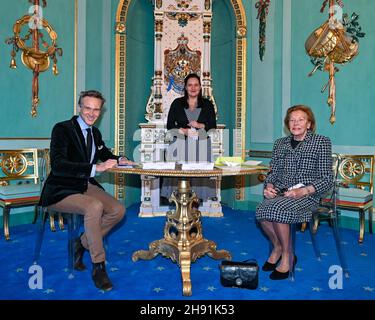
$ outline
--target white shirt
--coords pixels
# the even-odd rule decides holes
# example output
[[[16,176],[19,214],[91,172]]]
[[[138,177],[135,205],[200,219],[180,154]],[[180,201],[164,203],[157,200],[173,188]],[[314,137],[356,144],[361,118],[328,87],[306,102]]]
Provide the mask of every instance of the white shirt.
[[[81,117],[82,116],[78,116],[77,120],[80,127],[82,131],[82,133],[85,139],[86,145],[87,143],[87,139],[88,131],[85,129],[91,128],[93,127],[88,126]],[[92,163],[92,162],[94,158],[96,148],[95,144],[94,139],[92,139],[93,143],[92,142],[92,147],[90,163]],[[96,172],[96,166],[94,163],[91,172],[90,177],[94,177]],[[92,130],[91,133],[92,135]]]

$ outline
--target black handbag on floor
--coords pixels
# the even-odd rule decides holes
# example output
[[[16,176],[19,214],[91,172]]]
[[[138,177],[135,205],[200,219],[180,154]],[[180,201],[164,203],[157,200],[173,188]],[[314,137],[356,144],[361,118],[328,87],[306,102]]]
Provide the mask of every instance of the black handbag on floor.
[[[233,287],[251,289],[256,289],[258,286],[258,277],[259,267],[255,259],[250,259],[242,262],[228,261],[222,261],[219,266],[220,270],[220,280],[221,284],[225,287]]]

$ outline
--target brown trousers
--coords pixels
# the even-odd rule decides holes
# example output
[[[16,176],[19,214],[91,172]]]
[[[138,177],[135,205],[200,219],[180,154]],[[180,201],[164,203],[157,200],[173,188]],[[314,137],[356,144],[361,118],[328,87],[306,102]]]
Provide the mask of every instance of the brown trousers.
[[[48,207],[52,209],[61,212],[80,214],[84,216],[84,227],[85,231],[81,238],[82,245],[89,250],[92,262],[97,263],[105,261],[105,252],[103,244],[103,238],[117,223],[121,221],[125,213],[125,208],[120,202],[100,188],[89,183],[87,191],[82,194],[75,194],[67,197],[55,204]]]

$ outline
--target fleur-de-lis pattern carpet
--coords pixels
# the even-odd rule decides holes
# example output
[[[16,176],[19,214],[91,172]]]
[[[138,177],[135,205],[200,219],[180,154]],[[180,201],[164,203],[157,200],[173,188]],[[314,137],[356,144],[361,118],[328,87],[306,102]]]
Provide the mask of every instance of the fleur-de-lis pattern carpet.
[[[11,241],[0,240],[2,267],[0,274],[0,299],[5,300],[77,300],[81,299],[130,300],[313,300],[375,300],[375,277],[372,271],[375,261],[375,237],[366,232],[363,245],[357,244],[358,234],[357,230],[341,229],[342,245],[349,266],[350,278],[341,277],[338,258],[331,228],[326,224],[320,225],[317,238],[323,258],[319,262],[314,255],[309,231],[296,233],[296,253],[298,260],[295,271],[295,280],[274,281],[269,279],[269,273],[259,270],[259,288],[252,290],[223,287],[220,283],[219,261],[206,256],[200,258],[191,265],[192,297],[183,296],[180,267],[169,259],[159,255],[151,260],[132,261],[131,257],[134,251],[148,248],[149,243],[163,237],[164,217],[148,218],[137,217],[139,205],[134,205],[127,209],[127,216],[107,238],[107,271],[114,285],[113,290],[108,292],[98,290],[94,285],[91,278],[91,265],[88,253],[85,254],[84,261],[89,268],[81,272],[75,271],[72,277],[67,270],[67,231],[50,232],[47,223],[39,264],[42,275],[40,279],[43,287],[35,288],[35,271],[32,267],[37,226],[32,224],[11,227]],[[260,268],[267,258],[269,249],[267,242],[255,221],[254,212],[248,211],[238,211],[225,207],[223,218],[202,218],[204,238],[217,242],[217,248],[229,250],[234,261],[241,261],[252,258],[257,260]]]

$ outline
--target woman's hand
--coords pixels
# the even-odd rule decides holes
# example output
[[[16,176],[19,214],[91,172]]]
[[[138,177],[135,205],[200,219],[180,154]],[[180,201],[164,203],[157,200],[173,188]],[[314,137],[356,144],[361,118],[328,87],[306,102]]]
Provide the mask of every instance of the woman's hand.
[[[180,128],[179,131],[180,133],[185,135],[186,136],[196,139],[198,139],[198,131],[194,130],[196,129]]]
[[[200,123],[196,121],[191,121],[188,125],[193,128],[200,129],[204,129],[205,127],[206,126],[202,123]]]
[[[310,194],[315,192],[315,188],[313,186],[310,186],[301,188],[295,189],[293,189],[284,193],[284,196],[292,198],[297,199],[307,196],[311,195]]]
[[[273,184],[267,184],[265,189],[264,190],[264,194],[265,198],[270,199],[275,198],[277,194],[277,190],[275,189]]]
[[[179,133],[184,135],[187,136],[188,136],[189,130],[188,128],[180,128],[179,131]]]

